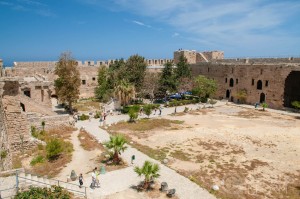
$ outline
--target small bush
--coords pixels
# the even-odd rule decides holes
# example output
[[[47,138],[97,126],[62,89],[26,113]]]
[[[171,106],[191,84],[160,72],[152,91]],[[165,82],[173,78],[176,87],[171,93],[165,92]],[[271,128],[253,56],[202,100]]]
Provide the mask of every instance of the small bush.
[[[148,105],[147,105],[143,107],[144,113],[149,117],[152,111],[152,107]]]
[[[41,155],[39,155],[37,156],[31,160],[30,165],[33,166],[39,163],[43,163],[44,161],[44,157]]]
[[[1,159],[5,159],[6,158],[8,154],[6,150],[1,150],[0,155]]]
[[[189,109],[188,107],[185,107],[184,112],[187,113]]]
[[[128,114],[130,118],[129,122],[130,121],[131,122],[135,121],[138,117],[138,111],[136,111],[133,109],[131,109],[128,113]]]
[[[33,137],[38,138],[38,134],[39,134],[35,126],[31,126],[31,134]]]
[[[47,157],[50,160],[56,159],[60,154],[63,150],[62,144],[60,140],[56,138],[55,138],[51,140],[47,143],[46,147]]]
[[[89,118],[89,116],[84,114],[83,114],[78,118],[83,121],[84,120],[88,120]]]
[[[43,187],[45,188],[37,187],[33,187],[31,186],[29,190],[23,192],[19,192],[14,198],[15,199],[25,199],[30,198],[34,199],[38,198],[61,199],[71,199],[71,194],[61,187],[57,186],[53,186],[50,188]]]
[[[39,150],[43,150],[44,148],[45,147],[41,144],[39,144],[37,145],[38,149]]]
[[[96,119],[100,118],[101,114],[101,112],[97,111],[96,112],[94,116],[95,120]]]

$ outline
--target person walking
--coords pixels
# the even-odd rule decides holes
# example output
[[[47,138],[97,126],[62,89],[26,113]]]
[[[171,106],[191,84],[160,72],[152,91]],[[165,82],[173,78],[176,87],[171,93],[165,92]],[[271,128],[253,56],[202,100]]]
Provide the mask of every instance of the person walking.
[[[79,187],[82,188],[83,182],[83,177],[81,173],[79,176]]]
[[[96,177],[95,168],[92,173],[92,182],[90,186],[93,190],[94,189],[96,185]]]
[[[160,105],[159,110],[159,115],[161,115],[162,111],[162,107]]]
[[[99,178],[100,173],[101,172],[97,171],[97,166],[95,169],[96,180],[95,183],[96,181],[95,185],[98,187],[100,187],[100,183]]]
[[[156,114],[157,108],[155,106],[154,112],[154,116]]]
[[[136,155],[132,155],[131,160],[131,164],[134,164],[135,156]]]

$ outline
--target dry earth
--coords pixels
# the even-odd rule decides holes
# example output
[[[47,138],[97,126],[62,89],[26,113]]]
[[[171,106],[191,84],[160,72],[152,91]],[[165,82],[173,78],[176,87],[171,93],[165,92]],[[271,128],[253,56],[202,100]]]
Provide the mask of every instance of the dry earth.
[[[169,166],[186,176],[200,185],[209,189],[213,184],[217,184],[221,191],[214,193],[222,198],[300,198],[300,144],[300,119],[292,116],[265,111],[266,112],[226,105],[221,107],[200,110],[183,114],[163,117],[166,119],[185,121],[183,124],[174,124],[168,127],[154,129],[141,132],[123,129],[118,131],[126,134],[134,141],[140,144],[165,153],[169,160]]]

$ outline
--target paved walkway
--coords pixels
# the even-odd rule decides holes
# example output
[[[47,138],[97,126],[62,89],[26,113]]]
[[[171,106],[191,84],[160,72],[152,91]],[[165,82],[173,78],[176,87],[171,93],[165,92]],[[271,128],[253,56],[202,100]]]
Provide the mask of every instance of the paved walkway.
[[[157,161],[149,157],[136,149],[130,146],[123,154],[122,152],[122,157],[126,162],[130,163],[132,154],[136,155],[135,166],[143,166],[144,161],[148,160],[156,163],[160,165],[160,177],[158,180],[161,182],[166,181],[170,188],[176,188],[176,194],[179,198],[186,199],[215,199],[216,197],[212,195],[206,190],[200,187],[186,178],[179,174],[175,171],[169,168]],[[101,188],[97,188],[93,190],[89,189],[89,198],[100,198],[103,196],[108,195],[125,190],[129,188],[133,185],[137,185],[143,178],[138,177],[134,171],[132,165],[130,167],[123,169],[106,173],[106,174],[100,176]],[[78,128],[83,127],[91,134],[103,143],[109,139],[109,134],[104,130],[99,128],[100,123],[97,119],[93,119],[90,121],[79,121],[76,125]],[[117,115],[113,116],[108,116],[106,125],[109,125],[123,120],[127,120],[130,118],[126,115]],[[175,108],[173,107],[171,108],[164,108],[162,111],[162,116],[170,114],[174,112]],[[180,106],[182,107],[177,107],[177,112],[181,112],[184,110],[185,106]],[[197,105],[186,105],[186,107],[192,108],[193,110],[197,108]],[[86,178],[84,186],[88,186],[91,180]],[[149,117],[162,117],[153,114]],[[218,105],[222,105],[224,103],[220,102]]]

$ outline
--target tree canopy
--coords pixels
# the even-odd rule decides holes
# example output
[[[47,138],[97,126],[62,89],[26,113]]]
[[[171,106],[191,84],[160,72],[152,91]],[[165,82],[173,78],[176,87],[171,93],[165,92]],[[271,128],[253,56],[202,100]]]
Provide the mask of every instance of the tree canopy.
[[[177,79],[186,78],[191,78],[191,70],[190,66],[187,61],[187,59],[183,56],[185,55],[181,55],[179,58],[179,62],[176,64],[177,68],[176,66],[175,74]]]
[[[177,87],[177,83],[176,78],[174,73],[172,64],[171,62],[167,62],[166,64],[165,62],[164,68],[163,68],[160,80],[159,92],[163,95],[167,94],[166,93],[166,91],[170,91],[171,92],[176,91]]]
[[[194,87],[193,92],[201,98],[205,100],[212,95],[217,91],[217,84],[215,80],[204,77],[206,76],[200,75],[194,79]]]
[[[72,112],[72,103],[78,99],[79,99],[79,93],[80,95],[79,88],[81,83],[79,70],[78,69],[76,60],[71,57],[71,53],[69,52],[65,52],[63,53],[62,53],[56,65],[55,71],[55,75],[59,76],[58,77],[54,82],[55,90],[58,97],[60,101],[69,103],[68,104],[71,112]]]
[[[98,73],[98,85],[95,89],[95,97],[102,101],[106,101],[108,100],[110,95],[109,94],[111,93],[110,90],[108,69],[104,66],[103,66],[99,68]]]

